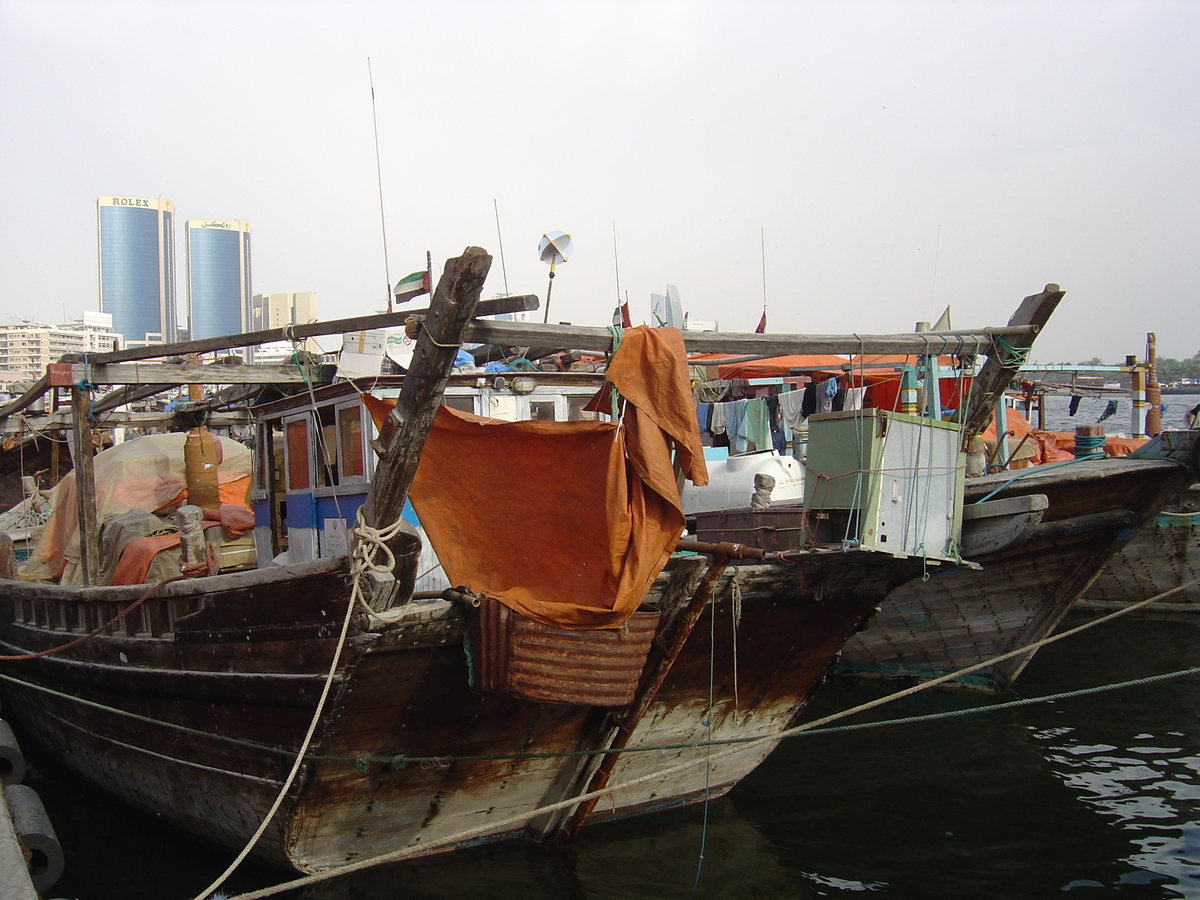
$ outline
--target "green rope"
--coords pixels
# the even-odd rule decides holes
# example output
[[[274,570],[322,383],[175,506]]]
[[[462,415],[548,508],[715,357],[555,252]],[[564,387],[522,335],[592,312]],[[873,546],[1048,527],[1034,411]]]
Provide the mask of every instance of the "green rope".
[[[998,363],[1005,368],[1019,368],[1027,362],[1031,348],[1017,348],[1010,344],[998,335],[993,337],[993,344],[999,352],[996,357]]]

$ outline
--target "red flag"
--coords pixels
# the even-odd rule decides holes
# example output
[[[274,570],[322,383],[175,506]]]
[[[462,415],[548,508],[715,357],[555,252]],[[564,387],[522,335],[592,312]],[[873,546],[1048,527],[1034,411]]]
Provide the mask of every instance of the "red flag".
[[[629,309],[627,302],[622,302],[620,306],[622,323],[622,327],[627,328],[632,328]]]
[[[766,327],[766,310],[764,310],[754,333],[759,334],[764,334]]]

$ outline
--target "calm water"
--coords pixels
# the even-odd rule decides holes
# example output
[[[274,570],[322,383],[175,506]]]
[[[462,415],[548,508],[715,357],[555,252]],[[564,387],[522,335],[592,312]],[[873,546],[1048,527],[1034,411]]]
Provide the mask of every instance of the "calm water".
[[[701,807],[591,828],[569,849],[507,844],[365,873],[286,895],[311,900],[382,900],[394,898],[755,898],[891,898],[1200,897],[1200,676],[1189,677],[1102,694],[951,719],[805,737],[788,741],[730,795],[709,805],[707,829]],[[51,896],[131,900],[191,897],[222,870],[231,856],[129,811],[81,785],[49,763],[40,763],[32,783],[42,796],[67,852],[67,872]],[[904,718],[1123,681],[1200,666],[1200,620],[1180,615],[1110,623],[1042,650],[1011,694],[996,698],[944,690],[918,695],[871,712],[873,720]],[[816,697],[811,716],[845,709],[883,691],[831,683]],[[228,886],[235,891],[268,885],[282,876],[268,867],[250,864]],[[691,894],[702,844],[705,856],[699,884]]]

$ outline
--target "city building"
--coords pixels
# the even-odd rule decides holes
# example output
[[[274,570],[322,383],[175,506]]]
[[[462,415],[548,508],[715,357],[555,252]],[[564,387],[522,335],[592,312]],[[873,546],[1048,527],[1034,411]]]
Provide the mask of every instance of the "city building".
[[[123,346],[122,336],[113,332],[111,314],[85,311],[81,320],[66,325],[48,326],[25,321],[0,325],[0,370],[19,373],[22,381],[35,381],[45,375],[49,364],[57,361],[65,354],[108,352]]]
[[[188,219],[185,224],[185,236],[187,267],[187,316],[191,340],[245,332],[253,329],[248,326],[251,290],[250,224],[242,220]]]
[[[142,198],[123,196],[100,196],[97,200],[97,220],[100,311],[112,317],[114,331],[124,336],[129,345],[138,346],[175,340],[177,326],[174,232],[174,211],[171,202],[163,198]]]
[[[316,320],[315,292],[298,292],[294,293],[270,293],[253,295],[250,302],[246,331],[250,332],[281,328],[287,325],[307,323]],[[290,342],[274,345],[263,345],[247,348],[247,360],[256,363],[278,362],[290,354],[294,348]],[[313,352],[321,351],[307,341],[305,348]]]
[[[652,319],[650,324],[655,327],[669,326],[681,329],[685,328],[685,318],[677,287],[668,283],[665,295],[651,293],[651,309]]]

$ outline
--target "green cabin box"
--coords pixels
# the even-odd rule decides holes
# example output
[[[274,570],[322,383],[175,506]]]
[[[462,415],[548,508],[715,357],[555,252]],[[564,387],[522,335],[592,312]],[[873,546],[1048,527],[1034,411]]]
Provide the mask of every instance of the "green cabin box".
[[[957,561],[961,530],[965,465],[961,447],[960,425],[886,410],[868,409],[817,414],[810,417],[805,478],[805,506],[809,516],[827,520],[830,536],[843,542],[902,556],[918,556]]]

